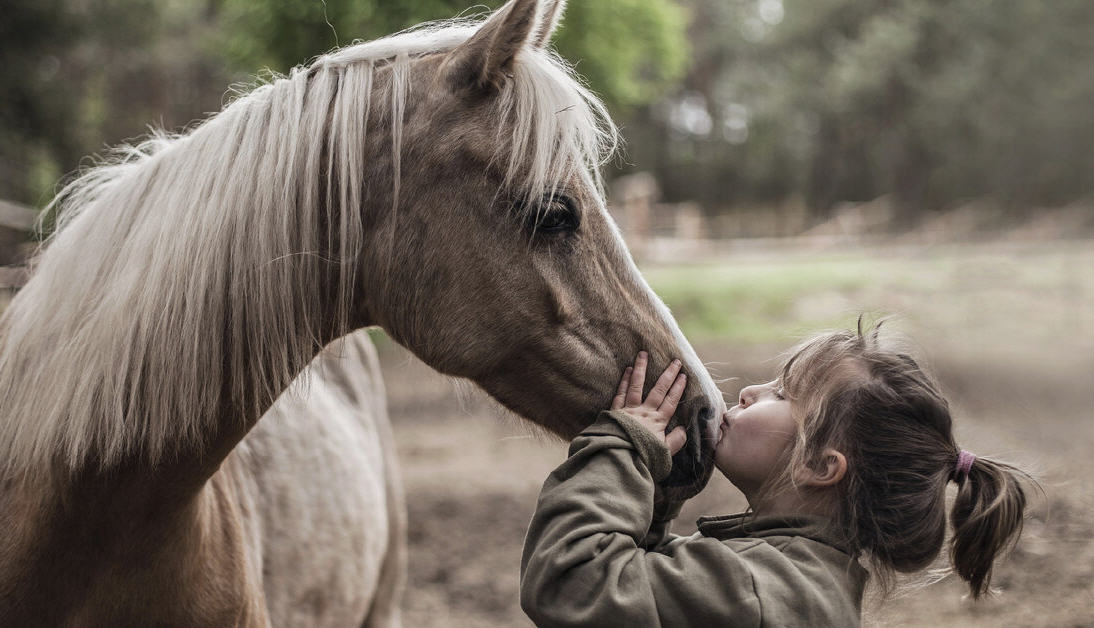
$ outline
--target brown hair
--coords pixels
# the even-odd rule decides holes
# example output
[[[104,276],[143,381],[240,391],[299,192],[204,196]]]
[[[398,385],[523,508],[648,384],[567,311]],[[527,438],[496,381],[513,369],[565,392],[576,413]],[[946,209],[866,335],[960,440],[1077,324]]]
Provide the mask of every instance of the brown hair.
[[[966,475],[956,468],[960,450],[954,440],[949,406],[935,381],[905,352],[881,346],[878,323],[864,333],[861,320],[857,331],[827,333],[802,343],[783,366],[780,381],[802,429],[787,454],[787,472],[764,487],[772,492],[792,481],[792,470],[817,464],[828,447],[844,453],[848,464],[846,475],[835,488],[838,494],[832,514],[833,529],[854,556],[865,556],[883,591],[890,591],[895,572],[914,572],[927,568],[940,553],[946,537],[946,487],[951,480],[959,487],[949,517],[954,530],[948,552],[956,573],[968,583],[974,599],[988,592],[994,559],[1017,540],[1022,528],[1027,495],[1022,483],[1031,476],[1010,465],[977,457]]]

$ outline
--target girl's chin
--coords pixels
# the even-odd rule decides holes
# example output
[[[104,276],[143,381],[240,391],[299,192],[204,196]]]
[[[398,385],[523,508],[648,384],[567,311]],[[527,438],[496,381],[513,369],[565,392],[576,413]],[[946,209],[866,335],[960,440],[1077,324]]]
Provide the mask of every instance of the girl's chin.
[[[724,477],[732,484],[736,487],[736,484],[733,480],[733,475],[731,470],[728,466],[723,464],[716,458],[715,463],[715,467],[720,474]]]
[[[727,442],[728,434],[728,426],[723,425],[718,440],[714,445],[713,452],[715,466],[720,471],[725,473],[723,462],[729,460],[731,456],[729,455],[728,448],[729,443]]]

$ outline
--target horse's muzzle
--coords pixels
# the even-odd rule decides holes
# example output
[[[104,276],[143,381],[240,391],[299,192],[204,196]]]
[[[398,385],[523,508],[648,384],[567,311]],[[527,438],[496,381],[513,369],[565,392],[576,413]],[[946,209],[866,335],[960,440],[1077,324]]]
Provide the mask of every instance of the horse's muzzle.
[[[688,439],[685,445],[673,458],[673,465],[670,474],[658,484],[665,497],[675,500],[683,500],[692,497],[700,492],[710,479],[713,469],[713,449],[717,434],[714,409],[706,405],[702,405],[693,410],[686,427]]]

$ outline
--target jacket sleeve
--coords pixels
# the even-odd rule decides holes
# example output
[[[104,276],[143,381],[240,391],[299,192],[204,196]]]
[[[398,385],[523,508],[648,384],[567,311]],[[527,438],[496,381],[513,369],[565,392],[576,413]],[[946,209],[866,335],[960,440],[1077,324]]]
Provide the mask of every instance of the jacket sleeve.
[[[526,539],[521,568],[521,607],[538,626],[617,626],[621,627],[699,625],[727,622],[744,626],[758,625],[761,616],[747,560],[718,540],[698,536],[663,544],[666,525],[651,531],[654,515],[654,481],[667,475],[671,467],[668,451],[651,433],[621,412],[605,413],[571,443],[569,458],[545,481]],[[659,551],[646,551],[652,535]]]
[[[683,537],[670,533],[672,522],[677,518],[685,501],[659,501],[655,490],[655,495],[652,519],[649,530],[639,546],[647,550],[659,550],[669,543]]]

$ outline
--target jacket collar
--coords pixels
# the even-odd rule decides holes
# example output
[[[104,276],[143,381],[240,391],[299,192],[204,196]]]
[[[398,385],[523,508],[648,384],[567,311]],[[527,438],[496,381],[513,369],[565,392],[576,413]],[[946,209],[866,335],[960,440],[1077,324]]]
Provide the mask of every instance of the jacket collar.
[[[697,521],[698,530],[702,535],[721,540],[727,540],[737,538],[757,538],[799,536],[828,545],[848,555],[849,553],[845,546],[831,530],[831,522],[827,518],[811,515],[779,515],[757,516],[747,512],[730,515],[700,517]]]

